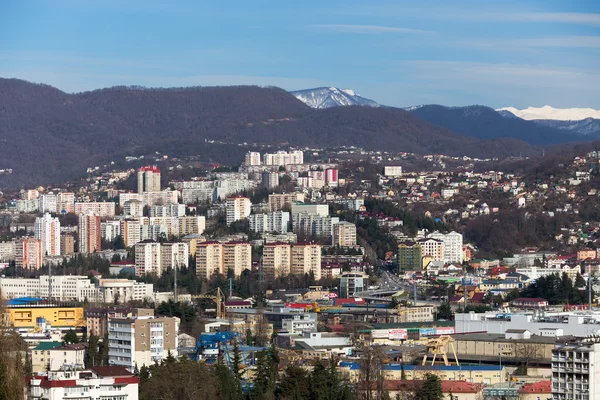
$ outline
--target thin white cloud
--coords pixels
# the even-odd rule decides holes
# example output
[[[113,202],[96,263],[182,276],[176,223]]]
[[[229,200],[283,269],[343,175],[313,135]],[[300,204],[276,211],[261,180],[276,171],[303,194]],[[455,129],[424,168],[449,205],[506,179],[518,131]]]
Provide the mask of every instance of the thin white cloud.
[[[437,14],[437,17],[467,20],[496,21],[534,22],[545,23],[558,23],[584,25],[600,26],[600,14],[594,13],[551,12],[493,12],[489,11],[481,12],[470,12],[456,13],[451,11],[447,13]]]
[[[480,40],[476,39],[462,40],[445,43],[451,46],[479,48],[484,49],[510,51],[527,51],[538,48],[600,48],[600,36],[549,36],[547,37],[529,38],[513,39],[509,40],[501,39],[486,39]]]
[[[331,32],[340,33],[374,34],[393,33],[425,34],[433,33],[432,31],[408,28],[376,25],[364,25],[342,24],[317,24],[311,26],[319,29]]]

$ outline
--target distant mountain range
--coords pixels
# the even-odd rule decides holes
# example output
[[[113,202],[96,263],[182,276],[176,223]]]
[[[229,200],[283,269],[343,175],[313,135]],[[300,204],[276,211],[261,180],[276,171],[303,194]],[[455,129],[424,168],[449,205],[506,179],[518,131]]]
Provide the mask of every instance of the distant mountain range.
[[[379,107],[378,103],[372,100],[363,97],[357,94],[352,89],[340,89],[333,87],[320,87],[316,88],[294,91],[291,92],[294,96],[312,108],[320,109],[334,107],[355,105],[360,106]]]
[[[547,105],[540,108],[530,107],[520,110],[513,107],[506,107],[495,110],[506,116],[506,111],[524,120],[546,120],[569,121],[579,121],[590,118],[593,119],[600,119],[600,110],[596,110],[589,108],[580,108],[558,109]]]
[[[555,127],[539,124],[533,121],[527,121],[517,117],[507,118],[493,109],[485,106],[450,107],[438,105],[426,105],[407,108],[411,113],[432,124],[444,127],[457,133],[481,139],[490,139],[502,137],[522,140],[533,145],[548,145],[580,141],[585,139],[582,135],[574,131],[566,132]]]
[[[447,129],[441,124],[433,125],[414,114],[398,108],[353,106],[313,109],[288,92],[277,88],[252,86],[149,89],[134,87],[118,87],[75,94],[67,94],[55,88],[14,79],[0,79],[0,169],[11,168],[14,173],[0,176],[0,187],[55,183],[85,175],[86,168],[111,163],[123,163],[125,156],[150,155],[157,151],[172,157],[197,156],[201,161],[232,164],[239,163],[248,148],[237,144],[246,142],[276,146],[302,146],[319,147],[356,146],[371,150],[403,151],[421,154],[440,154],[481,157],[537,154],[540,150],[514,138],[504,138],[506,132],[499,131],[488,140],[469,137]],[[213,144],[214,139],[225,144]]]

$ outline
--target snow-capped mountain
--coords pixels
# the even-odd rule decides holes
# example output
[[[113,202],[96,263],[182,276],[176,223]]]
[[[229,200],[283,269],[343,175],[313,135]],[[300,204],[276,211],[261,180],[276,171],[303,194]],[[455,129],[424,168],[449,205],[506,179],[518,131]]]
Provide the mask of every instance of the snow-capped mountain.
[[[575,121],[547,120],[535,120],[535,122],[539,124],[573,132],[594,137],[600,137],[600,119],[586,118],[586,119]]]
[[[495,110],[506,116],[504,112],[509,112],[520,118],[527,120],[547,120],[570,121],[580,121],[589,118],[600,119],[600,110],[597,110],[589,108],[580,108],[558,109],[547,105],[540,108],[530,107],[520,110],[513,107],[506,107]]]
[[[333,107],[357,105],[363,106],[376,107],[380,106],[377,102],[360,96],[350,89],[340,89],[333,87],[322,87],[310,89],[300,90],[291,92],[293,95],[310,107],[320,109]]]

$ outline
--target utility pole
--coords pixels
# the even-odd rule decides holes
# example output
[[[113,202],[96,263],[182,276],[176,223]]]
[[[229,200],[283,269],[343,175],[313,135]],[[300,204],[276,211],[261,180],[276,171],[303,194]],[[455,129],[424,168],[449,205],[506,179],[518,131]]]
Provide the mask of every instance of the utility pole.
[[[48,301],[51,301],[52,297],[52,265],[50,262],[48,265]]]

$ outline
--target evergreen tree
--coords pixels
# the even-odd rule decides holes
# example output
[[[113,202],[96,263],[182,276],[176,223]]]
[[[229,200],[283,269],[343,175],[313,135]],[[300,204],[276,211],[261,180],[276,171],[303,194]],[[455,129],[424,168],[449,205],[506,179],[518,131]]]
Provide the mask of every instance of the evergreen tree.
[[[73,329],[69,329],[65,334],[63,337],[63,340],[62,340],[64,344],[70,344],[79,343],[79,338],[76,333]]]
[[[88,342],[88,348],[86,360],[86,367],[97,366],[101,360],[99,354],[99,337],[95,335],[90,335]]]
[[[415,395],[415,400],[443,400],[443,396],[442,387],[440,379],[437,375],[428,373],[419,391]]]
[[[301,367],[296,365],[290,364],[285,368],[279,387],[279,397],[291,400],[300,400],[309,399],[311,394],[310,385],[310,380],[307,371]]]
[[[101,351],[100,358],[100,365],[104,366],[108,366],[109,364],[109,354],[108,356],[109,351],[109,347],[108,332],[106,332],[103,338]]]

